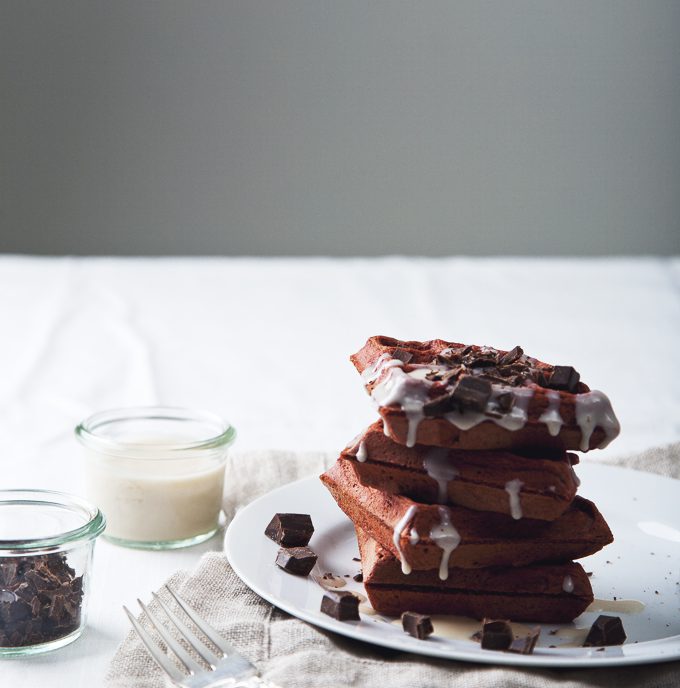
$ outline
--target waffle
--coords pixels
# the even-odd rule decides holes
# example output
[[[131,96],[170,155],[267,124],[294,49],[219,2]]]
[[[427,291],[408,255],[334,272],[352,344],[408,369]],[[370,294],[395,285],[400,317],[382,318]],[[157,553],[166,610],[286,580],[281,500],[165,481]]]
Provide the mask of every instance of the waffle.
[[[379,420],[370,426],[342,451],[341,458],[355,462],[355,470],[362,484],[396,494],[404,495],[416,501],[432,503],[449,503],[473,509],[541,520],[555,520],[568,508],[576,493],[578,481],[571,465],[578,462],[577,455],[555,450],[524,452],[506,450],[482,451],[459,450],[420,445],[411,448],[395,443],[385,436],[382,424]]]
[[[364,347],[350,358],[362,377],[366,388],[376,402],[388,436],[397,443],[412,446],[417,443],[452,448],[480,450],[508,448],[533,448],[586,451],[607,446],[619,433],[620,427],[607,396],[601,392],[590,390],[574,369],[568,366],[554,366],[525,355],[519,347],[509,351],[461,344],[438,339],[424,342],[404,341],[382,336],[368,338]]]
[[[360,547],[365,589],[375,611],[394,616],[406,611],[553,623],[571,621],[584,611],[593,598],[589,578],[574,560],[597,552],[614,539],[606,522],[593,503],[576,495],[578,484],[573,468],[579,458],[569,451],[603,448],[619,434],[619,424],[605,394],[590,389],[573,367],[548,364],[526,355],[519,346],[507,351],[437,340],[418,342],[375,336],[351,358],[381,416],[343,450],[335,464],[320,477],[355,528]]]
[[[442,582],[435,571],[414,571],[409,575],[402,574],[400,561],[362,530],[357,529],[364,585],[371,606],[379,613],[396,617],[406,610],[427,614],[453,614],[482,619],[486,617],[549,623],[569,622],[583,612],[594,599],[588,576],[579,564],[572,562],[548,564],[535,564],[524,567],[494,567],[479,569],[450,569],[448,578]]]
[[[516,520],[503,514],[471,510],[463,507],[438,505],[416,502],[402,495],[396,495],[362,484],[354,462],[340,459],[320,477],[340,507],[357,527],[363,530],[400,561],[405,574],[413,570],[436,570],[441,579],[445,579],[449,568],[481,568],[493,566],[525,566],[531,563],[572,560],[592,554],[613,540],[610,529],[593,503],[577,496],[566,511],[555,521],[543,521],[524,518]]]

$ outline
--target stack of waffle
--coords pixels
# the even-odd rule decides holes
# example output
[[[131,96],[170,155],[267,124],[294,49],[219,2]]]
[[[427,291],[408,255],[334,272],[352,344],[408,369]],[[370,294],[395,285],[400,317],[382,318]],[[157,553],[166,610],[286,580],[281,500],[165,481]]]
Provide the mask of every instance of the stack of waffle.
[[[572,560],[594,553],[613,540],[610,530],[594,503],[576,495],[578,480],[573,469],[579,457],[569,451],[604,447],[619,433],[619,426],[606,395],[589,389],[572,367],[548,365],[525,355],[519,346],[507,351],[442,341],[404,342],[386,337],[372,337],[351,359],[378,407],[381,418],[353,440],[321,480],[354,524],[360,549],[365,590],[374,609],[389,616],[409,611],[556,623],[573,620],[594,599],[589,579],[583,568]]]

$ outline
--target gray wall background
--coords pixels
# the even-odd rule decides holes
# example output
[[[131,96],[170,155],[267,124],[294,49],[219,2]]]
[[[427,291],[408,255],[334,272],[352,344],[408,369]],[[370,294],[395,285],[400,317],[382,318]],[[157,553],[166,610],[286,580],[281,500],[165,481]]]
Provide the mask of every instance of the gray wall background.
[[[464,2],[339,0],[137,1],[0,0],[0,251],[57,254],[329,254],[333,255],[416,254],[680,254],[680,2],[649,0],[477,0]]]

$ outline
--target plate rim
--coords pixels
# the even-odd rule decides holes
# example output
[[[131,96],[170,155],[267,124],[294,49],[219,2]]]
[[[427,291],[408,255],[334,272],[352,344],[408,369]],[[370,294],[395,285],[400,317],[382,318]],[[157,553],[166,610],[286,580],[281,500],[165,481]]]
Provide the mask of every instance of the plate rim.
[[[247,519],[250,512],[283,494],[297,491],[309,484],[312,490],[318,490],[318,494],[329,497],[339,511],[315,473],[277,487],[256,498],[238,510],[226,530],[224,540],[224,552],[232,568],[242,582],[265,601],[309,624],[363,642],[404,652],[451,661],[462,661],[470,663],[536,668],[590,668],[640,665],[662,663],[680,660],[680,634],[661,639],[644,641],[626,646],[630,654],[609,656],[604,652],[590,651],[590,655],[570,655],[569,650],[579,650],[583,648],[562,648],[559,654],[542,654],[520,655],[498,652],[484,654],[472,653],[464,648],[458,649],[456,645],[469,642],[447,638],[445,649],[438,645],[430,645],[406,635],[395,638],[358,634],[354,625],[315,615],[276,595],[252,580],[242,567],[240,557],[233,545],[242,523]],[[680,487],[680,480],[668,476],[610,464],[590,461],[579,464],[579,470],[639,474],[646,479],[666,481]],[[669,654],[644,653],[651,646],[660,650],[667,649],[669,643],[675,651]]]

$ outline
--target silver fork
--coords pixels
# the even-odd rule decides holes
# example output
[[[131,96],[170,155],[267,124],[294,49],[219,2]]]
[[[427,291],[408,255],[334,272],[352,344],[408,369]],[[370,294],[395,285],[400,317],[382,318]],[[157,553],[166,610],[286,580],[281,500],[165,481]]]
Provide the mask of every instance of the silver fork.
[[[178,658],[188,673],[181,672],[170,658],[124,605],[123,607],[140,639],[152,657],[174,684],[183,688],[279,688],[257,676],[257,670],[246,658],[242,656],[209,624],[169,587],[165,586],[182,610],[218,651],[217,653],[195,634],[168,606],[157,594],[151,593],[182,637],[206,663],[207,667],[196,661],[180,642],[168,632],[167,627],[147,607],[140,599],[136,600],[168,647]]]

